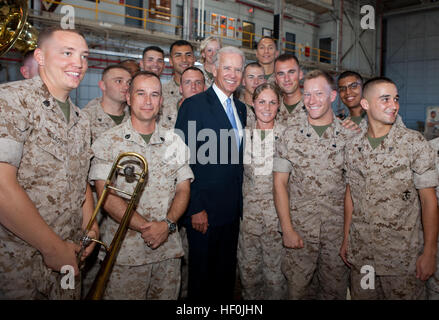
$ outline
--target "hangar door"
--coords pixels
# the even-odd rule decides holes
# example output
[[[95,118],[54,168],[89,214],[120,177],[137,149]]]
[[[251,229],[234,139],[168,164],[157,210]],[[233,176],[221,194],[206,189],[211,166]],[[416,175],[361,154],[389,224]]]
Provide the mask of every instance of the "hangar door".
[[[426,107],[431,106],[439,106],[439,10],[434,10],[395,16],[390,16],[386,19],[387,25],[385,38],[384,66],[384,75],[395,81],[398,87],[400,98],[400,114],[407,127],[418,130],[419,121],[425,121],[426,115]]]

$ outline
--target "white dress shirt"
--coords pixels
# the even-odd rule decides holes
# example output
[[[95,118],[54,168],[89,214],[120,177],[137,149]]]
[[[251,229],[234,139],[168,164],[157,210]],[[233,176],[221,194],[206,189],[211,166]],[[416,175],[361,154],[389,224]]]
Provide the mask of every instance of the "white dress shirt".
[[[235,106],[233,98],[233,94],[232,94],[228,97],[222,90],[217,87],[216,83],[215,82],[212,86],[214,91],[219,99],[221,103],[226,114],[227,116],[227,103],[226,101],[229,97],[231,99],[231,103],[234,115],[238,130],[240,140],[242,143],[243,134],[243,130],[241,122],[237,112],[236,106]]]

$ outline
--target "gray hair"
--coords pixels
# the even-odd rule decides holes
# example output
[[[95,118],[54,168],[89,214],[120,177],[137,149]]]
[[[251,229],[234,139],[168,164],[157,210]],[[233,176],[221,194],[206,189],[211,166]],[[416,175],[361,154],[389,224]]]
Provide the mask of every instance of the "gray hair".
[[[235,47],[231,46],[227,46],[222,48],[217,52],[217,58],[215,62],[215,67],[217,70],[219,66],[220,56],[223,54],[237,54],[241,56],[242,60],[242,67],[244,68],[246,60],[246,58],[243,52],[239,49]]]

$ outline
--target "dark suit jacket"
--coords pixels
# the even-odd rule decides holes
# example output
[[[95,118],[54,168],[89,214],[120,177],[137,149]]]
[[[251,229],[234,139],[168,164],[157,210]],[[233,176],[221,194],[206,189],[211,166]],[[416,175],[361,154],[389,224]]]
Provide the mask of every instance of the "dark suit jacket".
[[[220,226],[231,222],[242,216],[243,143],[245,139],[241,140],[239,154],[236,148],[236,140],[232,130],[230,135],[224,136],[232,127],[225,111],[212,87],[207,90],[185,100],[179,110],[175,127],[177,133],[184,134],[183,139],[191,150],[191,162],[190,166],[196,178],[191,185],[191,192],[190,201],[183,222],[186,226],[190,224],[190,216],[203,210],[207,212],[209,226]],[[243,130],[246,124],[246,106],[237,99],[233,99],[241,122]],[[235,156],[232,160],[232,151]],[[216,137],[212,136],[214,132]],[[202,131],[204,129],[212,129]]]

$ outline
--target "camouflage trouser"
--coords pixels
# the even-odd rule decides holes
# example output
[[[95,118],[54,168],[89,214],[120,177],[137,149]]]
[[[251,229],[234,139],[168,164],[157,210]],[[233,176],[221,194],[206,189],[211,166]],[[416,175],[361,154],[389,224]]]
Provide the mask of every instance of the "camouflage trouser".
[[[180,288],[180,274],[181,258],[176,258],[150,264],[137,266],[131,266],[115,265],[109,279],[103,299],[114,300],[177,300]]]
[[[87,258],[81,271],[82,281],[82,298],[85,298],[94,281],[95,278],[100,268],[100,262],[106,254],[104,247],[97,243],[93,251]],[[108,218],[108,214],[102,208],[96,216],[96,220],[99,225],[100,239],[103,239],[103,234],[105,229],[101,228]],[[91,185],[94,202],[94,206],[96,206],[99,199],[98,200],[96,189],[95,191],[94,180]],[[102,256],[102,259],[98,258]],[[107,244],[109,247],[110,243]]]
[[[36,254],[31,258],[18,258],[2,257],[8,259],[1,259],[0,264],[0,300],[6,299],[23,300],[70,300],[79,299],[81,287],[80,277],[74,278],[74,283],[66,280],[62,277],[67,276],[71,273],[63,274],[49,270],[45,265],[40,254]],[[63,282],[68,285],[64,290],[61,286]],[[75,289],[69,289],[71,284]]]
[[[179,230],[179,233],[181,238],[184,255],[182,258],[181,269],[181,287],[179,297],[179,299],[183,299],[187,298],[188,288],[188,264],[189,250],[187,236],[186,229],[183,225]]]
[[[239,271],[242,287],[242,297],[246,300],[261,300],[276,299],[274,300],[286,299],[287,295],[287,286],[286,279],[281,271],[282,239],[280,235],[277,231],[268,231],[260,236],[253,235],[242,230],[242,223],[239,235],[237,256]]]
[[[346,299],[347,290],[349,281],[349,270],[342,260],[339,255],[339,243],[327,242],[314,243],[304,240],[304,248],[298,249],[284,249],[284,255],[282,261],[282,271],[288,280],[289,299],[317,299],[328,300],[333,299],[342,300]]]
[[[101,264],[100,265],[101,260],[99,258],[97,253],[99,251],[96,246],[95,249],[91,255],[87,257],[87,259],[85,263],[85,266],[83,270],[81,270],[82,282],[82,298],[85,298],[93,283],[100,268]]]
[[[390,276],[379,276],[375,275],[374,280],[374,289],[363,289],[361,285],[361,281],[368,273],[361,273],[358,268],[352,267],[351,270],[351,294],[352,300],[421,300],[426,298],[425,282],[422,281],[416,278],[414,271],[412,275]],[[367,287],[371,286],[370,282],[367,282]]]
[[[428,278],[426,290],[427,288],[427,298],[430,300],[439,300],[439,254],[437,254],[437,268],[435,274],[433,274],[429,279]]]

